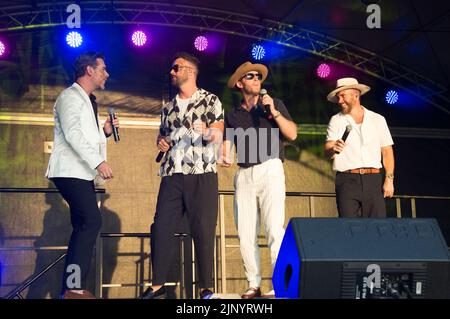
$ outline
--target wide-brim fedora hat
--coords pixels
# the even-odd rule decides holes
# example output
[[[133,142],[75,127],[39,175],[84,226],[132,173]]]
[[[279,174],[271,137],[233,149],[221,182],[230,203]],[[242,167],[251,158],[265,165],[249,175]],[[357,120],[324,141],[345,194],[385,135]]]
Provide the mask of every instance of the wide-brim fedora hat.
[[[336,84],[336,88],[327,95],[327,100],[334,103],[338,103],[339,99],[337,95],[340,91],[350,89],[355,89],[360,91],[362,96],[370,90],[370,87],[366,85],[362,84],[359,83],[357,79],[348,77],[349,78],[344,78],[338,79]]]
[[[256,71],[262,74],[262,78],[261,83],[266,79],[268,72],[268,70],[266,66],[262,64],[254,64],[250,62],[247,61],[239,66],[235,71],[231,77],[229,79],[227,85],[230,88],[234,88],[236,84],[241,78],[245,76],[245,74],[251,71]]]

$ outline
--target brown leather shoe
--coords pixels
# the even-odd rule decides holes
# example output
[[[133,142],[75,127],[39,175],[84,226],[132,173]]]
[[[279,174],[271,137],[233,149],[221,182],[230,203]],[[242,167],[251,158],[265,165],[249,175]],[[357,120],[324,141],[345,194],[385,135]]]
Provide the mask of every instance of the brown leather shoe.
[[[63,299],[97,299],[93,294],[86,290],[81,290],[82,293],[78,293],[71,290],[66,290],[62,298]]]
[[[244,293],[241,297],[243,299],[251,299],[262,296],[261,295],[261,292],[260,287],[249,287]]]

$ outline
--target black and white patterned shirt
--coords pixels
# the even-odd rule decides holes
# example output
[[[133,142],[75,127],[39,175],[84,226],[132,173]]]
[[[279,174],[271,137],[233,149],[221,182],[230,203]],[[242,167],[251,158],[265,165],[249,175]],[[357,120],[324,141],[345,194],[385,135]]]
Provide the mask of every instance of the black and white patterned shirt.
[[[216,122],[224,119],[222,104],[217,96],[203,89],[198,89],[192,96],[186,109],[182,117],[175,97],[162,107],[161,114],[160,136],[167,136],[171,147],[164,157],[159,173],[160,177],[169,176],[176,173],[189,174],[200,174],[212,172],[217,173],[216,162],[216,153],[213,143],[208,143],[201,134],[194,132],[193,127],[193,123],[200,120],[206,123],[207,127]]]

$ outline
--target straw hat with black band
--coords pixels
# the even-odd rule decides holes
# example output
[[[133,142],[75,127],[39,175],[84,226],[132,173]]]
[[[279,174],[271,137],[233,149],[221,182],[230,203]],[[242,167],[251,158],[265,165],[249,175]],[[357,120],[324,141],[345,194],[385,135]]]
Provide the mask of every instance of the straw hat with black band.
[[[355,89],[360,91],[362,96],[370,90],[370,87],[366,85],[358,83],[358,81],[354,78],[342,78],[337,80],[336,89],[331,92],[327,95],[327,100],[334,103],[338,103],[339,99],[336,95],[341,91],[349,89]]]

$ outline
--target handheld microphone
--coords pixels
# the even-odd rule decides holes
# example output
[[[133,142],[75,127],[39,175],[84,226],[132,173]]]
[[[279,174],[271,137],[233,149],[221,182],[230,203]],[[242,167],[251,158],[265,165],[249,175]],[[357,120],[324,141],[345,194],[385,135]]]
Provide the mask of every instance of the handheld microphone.
[[[346,128],[346,129],[341,139],[345,142],[348,136],[349,135],[351,130],[352,130],[352,126],[351,125],[347,125]],[[334,153],[338,154],[341,152],[336,152]]]
[[[165,153],[166,152],[160,151],[157,156],[156,159],[156,163],[159,163],[162,159]],[[164,139],[167,143],[171,143],[169,142],[171,141],[169,136],[165,136],[167,137],[164,137]]]
[[[113,121],[116,117],[115,116],[114,110],[111,106],[109,109],[108,107],[108,112],[112,127],[113,130],[114,140],[117,144],[120,140],[120,138],[119,134],[118,129],[113,123]]]
[[[270,105],[268,104],[266,104],[262,106],[262,108],[264,112],[268,118],[269,119],[273,118],[270,112]],[[261,98],[268,93],[266,89],[262,88],[259,94]]]

